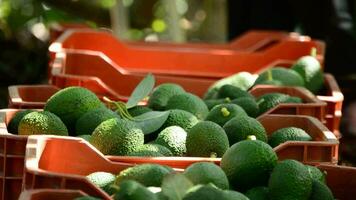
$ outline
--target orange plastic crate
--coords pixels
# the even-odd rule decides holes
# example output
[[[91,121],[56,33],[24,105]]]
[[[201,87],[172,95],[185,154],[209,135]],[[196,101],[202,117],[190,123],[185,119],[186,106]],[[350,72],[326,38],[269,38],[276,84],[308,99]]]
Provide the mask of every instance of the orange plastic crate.
[[[294,159],[308,164],[325,163],[337,164],[338,160],[338,149],[339,143],[337,139],[332,132],[327,129],[320,121],[315,118],[309,116],[287,115],[282,115],[272,114],[270,115],[263,115],[257,118],[259,122],[263,125],[266,130],[267,134],[270,135],[275,131],[281,128],[289,127],[293,126],[305,130],[313,139],[313,141],[304,142],[298,141],[289,141],[279,145],[276,147],[274,149],[278,156],[280,160],[289,159]]]
[[[50,80],[51,84],[61,88],[72,85],[78,85],[89,88],[98,94],[105,96],[110,96],[119,99],[127,99],[135,87],[146,74],[132,73],[119,70],[114,66],[115,64],[99,58],[101,56],[95,52],[78,53],[78,51],[74,51],[70,53],[63,53],[56,54],[57,58],[52,68],[52,79]],[[180,84],[188,91],[198,95],[199,96],[203,96],[209,86],[214,82],[218,80],[218,78],[197,78],[189,76],[174,76],[156,75],[157,84],[166,83],[168,82]],[[331,124],[334,116],[340,116],[342,100],[343,98],[339,88],[335,80],[330,74],[325,74],[325,85],[327,89],[327,94],[318,96],[319,98],[328,103],[328,111],[330,122]],[[290,64],[290,61],[278,60],[265,67],[276,66]],[[329,125],[333,131],[337,125],[337,121],[334,125]],[[93,65],[98,67],[90,67]],[[331,111],[335,108],[335,112]]]
[[[115,64],[108,60],[100,58],[101,53],[95,52],[82,52],[75,50],[74,51],[65,53],[57,53],[55,61],[52,65],[51,74],[50,84],[54,85],[60,88],[72,85],[79,85],[92,90],[96,93],[119,98],[127,98],[139,82],[145,77],[146,73],[133,73],[123,69],[118,69]],[[188,75],[184,76],[168,74],[155,74],[156,82],[158,84],[170,82],[179,84],[187,90],[202,97],[211,84],[220,79],[222,77],[196,77]],[[278,65],[288,61],[278,60],[268,64],[265,68]]]
[[[118,69],[115,64],[107,60],[101,58],[102,54],[91,51],[79,52],[81,51],[71,50],[71,53],[60,53],[56,54],[56,62],[52,64],[52,69],[51,73],[53,76],[50,83],[60,88],[73,85],[79,85],[90,89],[99,95],[111,97],[115,99],[127,99],[135,87],[146,74],[141,73],[131,73],[127,71]],[[332,75],[326,73],[324,76],[326,93],[318,94],[317,98],[327,103],[326,113],[327,126],[340,138],[339,128],[343,98],[340,88]],[[170,82],[182,85],[186,90],[199,96],[203,96],[209,86],[220,78],[198,78],[190,76],[175,76],[159,75],[155,74],[156,79],[158,84]],[[274,66],[290,67],[294,61],[282,60],[276,60],[257,72],[257,73]],[[93,64],[97,67],[92,67]]]
[[[11,117],[18,111],[15,109],[6,109],[6,113],[4,109],[0,111],[0,157],[1,161],[0,168],[0,187],[1,185],[0,194],[0,200],[7,200],[18,199],[21,189],[22,181],[24,166],[25,152],[27,137],[18,136],[9,134],[7,130],[6,125],[8,123],[7,116]]]
[[[275,151],[281,160],[288,159],[295,159],[305,163],[315,164],[316,163],[329,163],[336,164],[338,160],[338,146],[339,142],[333,134],[315,118],[304,116],[273,115],[263,115],[257,119],[265,128],[268,135],[281,128],[293,126],[301,128],[311,135],[314,141],[310,142],[296,142],[292,141],[284,143],[274,148]],[[178,168],[187,168],[192,162],[208,161],[218,163],[220,162],[220,158],[206,158],[184,157],[177,157],[147,158],[123,156],[107,156],[110,160],[114,161],[137,164],[146,163],[148,162],[153,163],[163,164]]]
[[[71,137],[39,136],[29,136],[26,148],[25,173],[24,175],[23,188],[25,190],[37,188],[42,189],[46,188],[51,189],[71,189],[80,190],[91,196],[95,196],[104,199],[110,199],[110,196],[90,182],[85,176],[96,171],[103,171],[117,174],[122,170],[133,165],[125,163],[115,162],[111,161],[103,156],[103,155],[84,140]]]
[[[23,136],[13,135],[8,133],[6,125],[7,125],[9,121],[18,110],[16,109],[4,109],[0,111],[0,163],[0,200],[13,200],[18,199],[21,192],[21,188],[23,176],[24,168],[25,152],[27,140],[27,137]]]
[[[48,99],[55,93],[60,89],[52,85],[13,85],[15,86],[10,86],[8,87],[9,97],[9,108],[27,109],[42,108],[43,108],[47,100]]]
[[[68,53],[74,51],[84,53],[84,52],[97,54],[100,58],[112,64],[119,71],[130,73],[146,73],[151,72],[156,74],[169,75],[191,76],[195,77],[220,78],[230,75],[239,71],[244,71],[255,72],[279,59],[284,60],[295,60],[304,55],[309,54],[311,48],[316,47],[319,53],[319,57],[322,62],[325,45],[321,41],[307,40],[303,41],[297,40],[281,40],[264,45],[255,49],[256,41],[240,50],[206,48],[180,47],[174,48],[169,45],[165,46],[159,46],[151,45],[142,46],[134,45],[117,40],[111,33],[88,30],[69,30],[60,36],[49,48],[53,59],[55,53]],[[97,68],[96,63],[91,63],[90,68]],[[250,44],[246,41],[245,44]]]
[[[311,134],[315,141],[311,142],[288,142],[275,148],[276,152],[284,159],[284,157],[296,159],[306,163],[336,163],[338,159],[338,141],[329,130],[316,119],[311,117],[305,116],[283,115],[263,115],[257,118],[265,128],[269,135],[277,129],[291,126],[295,126],[303,129],[307,132]],[[184,168],[195,162],[204,161],[209,161],[219,163],[220,159],[218,158],[181,157],[163,157],[158,159],[156,158],[148,158],[121,156],[107,156],[110,160],[114,161],[130,163],[140,163],[151,162],[168,165],[177,168]],[[20,110],[15,109],[5,109],[0,110],[0,114],[3,120],[1,129],[3,133],[9,134],[7,131],[6,126],[15,113]],[[318,149],[320,145],[320,150],[313,152],[314,149]],[[16,136],[20,138],[24,136]],[[312,156],[311,154],[316,154]]]
[[[25,109],[29,109],[44,108],[47,101],[51,96],[61,89],[57,87],[52,85],[14,85],[8,87],[9,97],[9,105],[8,103],[9,108]],[[70,79],[68,77],[66,78],[68,85],[63,87],[76,86],[82,86],[91,89],[101,100],[105,96],[115,100],[127,101],[128,99],[127,97],[123,97],[113,96],[107,93],[101,93],[96,89],[87,84],[81,84],[77,82],[74,83],[69,81]]]
[[[327,127],[339,138],[341,138],[341,134],[339,130],[341,118],[342,116],[342,106],[344,99],[343,93],[341,92],[340,88],[335,79],[333,75],[331,74],[326,73],[324,76],[325,86],[326,92],[321,94],[317,94],[317,98],[322,101],[327,103],[326,112],[326,117],[325,115],[326,123]]]
[[[22,189],[23,176],[24,172],[24,167],[26,148],[27,140],[27,136],[14,135],[8,132],[7,125],[16,112],[21,111],[18,109],[1,109],[0,112],[0,164],[0,200],[16,200],[18,199]]]
[[[335,198],[341,200],[354,200],[356,195],[356,168],[354,167],[341,166],[331,165],[319,165],[318,168],[324,171],[326,171],[327,175],[326,178],[327,184],[332,191],[334,195]]]
[[[356,168],[352,167],[341,166],[329,165],[319,165],[318,168],[327,173],[327,184],[333,192],[334,197],[340,200],[353,200],[353,198],[356,194],[356,192],[354,189],[356,186]],[[49,200],[47,199],[56,200],[71,200],[74,198],[82,196],[86,196],[86,194],[80,191],[76,190],[51,189],[36,189],[34,190],[29,190],[22,193],[19,200]],[[341,178],[343,177],[349,177],[347,178]]]
[[[352,167],[341,166],[329,165],[319,165],[318,168],[327,173],[326,181],[328,186],[331,190],[335,198],[341,200],[353,200],[356,194],[356,190],[353,189],[356,187],[356,168]],[[83,192],[75,190],[52,189],[34,189],[36,190],[31,190],[23,192],[20,197],[20,200],[49,200],[47,199],[56,200],[72,200],[74,197],[85,196]]]
[[[318,99],[322,101],[327,103],[327,105],[325,115],[326,124],[329,129],[339,138],[341,138],[341,134],[339,130],[340,122],[342,115],[342,106],[344,99],[344,97],[338,84],[333,75],[328,73],[324,73],[324,90],[319,92],[316,96]],[[271,65],[271,67],[277,66],[289,68],[293,65],[293,62],[289,61],[281,61],[275,65]],[[258,74],[262,72],[267,69],[259,70]]]
[[[59,89],[55,86],[49,85],[18,85],[9,87],[9,108],[42,108],[49,97]],[[325,118],[327,127],[340,139],[341,135],[339,131],[340,119],[342,115],[342,111],[343,95],[337,83],[332,75],[327,73],[324,75],[325,85],[325,93],[320,93],[315,97],[328,105],[326,105]],[[65,75],[57,75],[55,79],[56,81],[56,85],[62,88],[69,86],[81,86],[93,90],[100,98],[106,96],[116,100],[126,101],[128,97],[119,95],[107,86],[99,79],[95,77],[89,77]],[[179,83],[190,89],[189,91],[197,94],[194,87],[200,87],[198,93],[204,93],[204,90],[214,81],[210,80],[205,81],[201,79],[195,80],[186,78],[181,80]],[[136,79],[135,84],[131,84],[134,89],[136,82],[138,84],[143,75]],[[118,85],[122,88],[128,88],[128,85]],[[162,80],[169,82],[174,80]],[[267,87],[273,87],[272,85]]]
[[[124,41],[130,45],[137,46],[147,47],[149,48],[153,46],[158,47],[167,47],[167,46],[175,48],[191,48],[198,49],[196,48],[219,49],[244,50],[245,51],[254,51],[271,43],[280,41],[281,40],[296,40],[303,41],[310,40],[310,37],[301,35],[295,32],[290,33],[279,31],[271,31],[253,30],[246,33],[240,36],[228,43],[220,44],[198,43],[197,42],[191,43],[186,43],[164,42],[159,41],[155,42],[135,41]],[[90,27],[85,24],[67,23],[61,23],[50,27],[50,41],[53,42],[61,35],[65,32],[71,29],[89,29]]]
[[[88,143],[79,138],[67,137],[37,136],[32,136],[42,138],[48,142],[29,145],[38,149],[46,146],[49,150],[40,153],[46,153],[46,159],[36,160],[48,164],[40,166],[46,166],[51,171],[52,167],[57,168],[56,162],[65,161],[62,167],[65,168],[72,165],[77,168],[70,167],[68,170],[78,170],[85,174],[89,174],[88,169],[82,169],[83,165],[92,165],[87,163],[97,163],[92,167],[100,167],[92,170],[111,169],[115,169],[116,164],[111,163],[131,163],[129,164],[154,163],[168,165],[175,168],[185,168],[193,163],[204,161],[219,163],[221,159],[217,158],[181,157],[164,157],[148,158],[136,157],[114,156],[104,156]],[[316,119],[308,116],[270,115],[265,115],[258,118],[265,128],[268,134],[270,134],[277,129],[290,126],[294,126],[302,128],[310,134],[315,141],[305,142],[286,142],[274,148],[280,159],[296,159],[305,163],[317,164],[322,163],[329,163],[333,164],[337,163],[338,157],[338,141],[332,133]],[[27,137],[25,136],[12,135],[8,133],[6,126],[15,113],[20,110],[15,109],[2,109],[0,113],[1,124],[0,129],[0,154],[3,162],[1,176],[3,190],[0,190],[1,200],[10,199],[16,199],[20,193],[20,186],[22,181],[22,177],[25,149]],[[46,178],[40,178],[36,179],[36,175],[42,175],[47,178],[46,172],[43,174],[36,171],[26,170],[32,175],[26,178],[31,180],[25,184],[32,184],[29,188],[57,188],[83,189],[80,186],[72,188],[73,181],[71,178],[68,183],[64,180],[69,177],[53,179],[53,185],[44,183]],[[84,163],[75,163],[69,164],[66,160],[74,160]],[[96,193],[92,191],[87,194],[93,194]]]
[[[250,30],[239,36],[231,41],[227,43],[216,44],[208,43],[183,43],[165,42],[157,41],[159,42],[129,41],[125,41],[123,42],[131,46],[147,48],[149,49],[153,47],[164,48],[168,48],[185,49],[193,51],[202,50],[230,50],[244,52],[253,52],[262,51],[280,42],[287,41],[298,41],[302,42],[311,41],[311,37],[302,35],[294,32],[289,33],[281,31],[261,30]],[[316,41],[317,44],[316,47],[319,52],[318,58],[323,62],[323,57],[325,50],[325,44],[320,41]]]
[[[314,117],[318,119],[325,124],[325,111],[326,103],[316,98],[311,92],[304,88],[300,87],[273,86],[269,85],[258,85],[249,90],[250,94],[251,94],[257,98],[265,94],[276,92],[298,97],[302,99],[304,103],[286,103],[280,104],[273,108],[265,112],[263,115],[276,114],[299,115],[306,115]]]
[[[179,168],[184,168],[195,162],[204,161],[213,161],[218,164],[221,159],[201,158],[186,158],[182,157],[178,158],[174,157],[166,158],[146,158],[115,156],[109,156],[105,157],[87,142],[79,138],[47,136],[30,136],[27,145],[27,152],[25,169],[26,173],[24,177],[24,189],[43,188],[57,188],[80,189],[91,195],[102,195],[100,190],[91,185],[83,176],[96,171],[106,171],[114,173],[118,173],[120,163],[125,162],[133,164],[146,163],[154,163],[165,164]],[[303,128],[317,141],[307,142],[287,142],[280,145],[274,149],[277,153],[280,159],[296,159],[310,164],[329,163],[337,163],[338,142],[334,135],[323,126],[320,122],[313,118],[305,116],[284,116],[272,115],[270,116],[262,116],[259,120],[265,127],[269,134],[279,128],[290,126],[294,126]]]
[[[27,137],[23,137],[11,135],[4,135],[0,134],[0,167],[0,187],[1,185],[0,194],[0,200],[8,200],[17,199],[21,191],[22,180],[23,176],[24,164],[25,152],[25,148],[27,140]]]
[[[132,41],[124,41],[132,46],[152,48],[152,47],[175,48],[201,49],[226,49],[249,52],[260,50],[280,41],[288,40],[295,41],[309,41],[312,39],[308,36],[298,34],[300,33],[292,32],[288,33],[288,32],[268,30],[250,30],[238,37],[227,43],[217,44],[207,43],[189,42],[181,43],[156,41],[158,42]],[[50,26],[50,39],[51,43],[58,39],[58,37],[68,30],[75,29],[91,29],[88,25],[84,24],[76,23],[61,23]],[[321,52],[321,55],[323,55],[325,50],[325,43],[318,41],[318,47]]]
[[[247,32],[228,43],[222,44],[196,43],[184,43],[162,42],[149,42],[141,41],[137,42],[129,41],[122,41],[127,45],[138,48],[143,48],[149,50],[158,48],[163,50],[168,48],[170,50],[174,49],[186,51],[206,51],[210,53],[214,53],[215,52],[219,54],[219,50],[230,50],[243,52],[247,53],[261,51],[270,47],[282,41],[297,41],[304,42],[311,41],[311,37],[300,35],[294,32],[290,33],[278,31],[271,31],[253,30]],[[68,30],[79,31],[79,32],[84,29],[91,30],[88,26],[84,24],[59,24],[50,28],[50,32],[51,38],[51,43],[58,39],[58,37]],[[316,45],[315,46],[319,52],[318,59],[323,63],[323,59],[325,50],[325,44],[320,41],[315,41]],[[55,51],[51,52],[50,67],[55,59]],[[51,79],[52,74],[49,72],[49,76]],[[75,47],[71,44],[71,48]],[[73,48],[69,51],[72,52]],[[210,51],[212,50],[218,50],[216,51]],[[63,40],[59,40],[60,42]]]
[[[54,42],[56,39],[66,31],[72,29],[90,29],[90,28],[87,24],[81,23],[61,23],[57,24],[54,24],[50,25],[49,29],[50,37],[50,43]]]
[[[0,160],[1,158],[0,169],[0,200],[17,200],[21,192],[24,172],[25,155],[26,151],[26,147],[28,136],[13,135],[7,131],[7,125],[16,112],[21,111],[17,109],[1,109],[0,112]]]
[[[146,158],[124,157],[105,157],[87,142],[79,138],[51,136],[29,136],[26,153],[25,170],[23,185],[23,189],[51,188],[58,189],[78,189],[83,191],[90,195],[108,199],[108,197],[102,191],[91,184],[84,176],[96,171],[105,171],[113,173],[117,173],[131,164],[123,164],[122,161],[132,162],[131,165],[141,163],[150,163],[169,164],[172,166],[181,166],[183,169],[194,161],[184,161],[186,166],[179,164],[184,158],[177,159],[172,156],[170,163],[168,163],[160,158]],[[337,159],[338,142],[334,135],[315,119],[310,117],[302,116],[292,116],[289,118],[285,116],[272,115],[259,120],[266,126],[266,130],[270,133],[278,128],[289,126],[303,127],[317,141],[307,142],[287,142],[278,146],[274,149],[277,153],[280,159],[297,159],[306,163],[317,164],[330,162],[335,163]],[[218,165],[219,161],[217,158],[216,162]],[[193,162],[200,161],[199,159]]]
[[[38,189],[34,190],[29,190],[22,192],[19,198],[19,200],[72,200],[76,198],[87,196],[85,193],[79,190],[73,190],[55,189]]]
[[[100,57],[100,53],[96,52],[89,52],[81,53],[77,51],[69,53],[57,53],[55,61],[52,65],[50,84],[54,85],[60,88],[73,85],[82,86],[87,88],[100,95],[112,96],[118,99],[127,99],[136,86],[146,75],[146,73],[132,73],[126,70],[116,68],[113,63]],[[191,76],[180,76],[178,75],[174,76],[167,74],[155,74],[156,84],[167,83],[167,82],[176,83],[182,86],[188,91],[196,94],[200,96],[203,96],[209,86],[220,78],[209,78],[201,77],[199,78]]]

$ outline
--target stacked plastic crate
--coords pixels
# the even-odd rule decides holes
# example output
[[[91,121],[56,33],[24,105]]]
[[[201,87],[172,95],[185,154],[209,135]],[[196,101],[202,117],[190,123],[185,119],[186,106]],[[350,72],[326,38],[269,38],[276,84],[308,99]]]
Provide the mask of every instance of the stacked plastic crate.
[[[101,97],[105,96],[119,100],[126,100],[134,88],[147,73],[153,73],[158,84],[170,82],[180,84],[188,91],[201,96],[213,82],[229,75],[242,71],[256,73],[273,66],[280,65],[287,67],[300,57],[309,54],[311,48],[317,48],[317,59],[323,64],[324,42],[312,40],[309,37],[279,32],[251,31],[231,43],[223,45],[193,44],[183,44],[124,42],[116,39],[109,33],[83,29],[81,30],[69,30],[56,39],[50,47],[51,58],[49,85],[9,86],[9,106],[16,109],[42,108],[49,97],[61,88],[69,86],[81,86],[89,89]],[[120,156],[104,156],[88,143],[81,139],[69,137],[35,136],[14,136],[7,132],[7,124],[17,110],[6,109],[1,111],[2,123],[2,158],[3,162],[1,199],[16,199],[23,188],[26,192],[20,198],[25,199],[44,199],[32,196],[57,194],[72,195],[91,195],[107,199],[111,197],[85,179],[85,175],[97,171],[117,172],[134,164],[141,163],[157,163],[164,164],[180,169],[187,167],[191,163],[202,161],[220,162],[220,158],[192,158],[187,157],[143,158]],[[253,87],[250,93],[256,97],[266,93],[276,91],[300,97],[306,103],[281,105],[258,118],[270,135],[275,129],[291,126],[307,129],[315,141],[309,142],[286,142],[274,149],[280,159],[295,159],[305,163],[316,165],[333,174],[341,173],[356,174],[355,169],[336,166],[338,159],[338,149],[339,127],[343,97],[333,75],[326,74],[324,84],[327,92],[316,96],[303,89],[266,86]],[[337,198],[346,199],[344,193],[352,184],[344,188],[339,187],[346,181],[337,179],[335,174],[328,178],[328,183]],[[60,189],[71,189],[82,191],[36,191],[37,188]],[[22,183],[22,189],[16,182],[16,188],[12,183],[15,179]],[[86,169],[74,167],[80,159],[80,166],[86,166]],[[63,160],[69,160],[73,162],[69,168]]]

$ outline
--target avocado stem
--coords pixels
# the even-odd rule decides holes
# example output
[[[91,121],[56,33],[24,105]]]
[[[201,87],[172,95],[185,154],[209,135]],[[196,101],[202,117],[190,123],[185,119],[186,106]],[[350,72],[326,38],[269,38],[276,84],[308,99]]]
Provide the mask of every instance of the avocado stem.
[[[110,189],[115,190],[113,191],[118,192],[120,189],[118,185],[114,184],[113,183],[110,187]]]
[[[105,95],[103,98],[104,101],[109,103],[113,103],[115,101],[113,101],[107,97]]]
[[[317,50],[314,46],[313,48],[311,48],[310,54],[311,56],[316,58],[317,54]]]
[[[133,120],[133,118],[128,111],[125,103],[120,101],[116,102],[113,102],[113,103],[117,108],[116,112],[118,112],[122,118],[127,118],[125,119]]]
[[[257,140],[256,136],[254,135],[248,135],[246,139],[247,140]]]
[[[215,152],[211,152],[210,157],[211,158],[217,158],[217,153]]]
[[[272,81],[273,79],[273,77],[271,69],[270,68],[267,72],[267,77],[268,81]]]
[[[221,112],[224,117],[228,117],[230,114],[230,113],[226,107],[222,107],[224,108],[221,108]]]

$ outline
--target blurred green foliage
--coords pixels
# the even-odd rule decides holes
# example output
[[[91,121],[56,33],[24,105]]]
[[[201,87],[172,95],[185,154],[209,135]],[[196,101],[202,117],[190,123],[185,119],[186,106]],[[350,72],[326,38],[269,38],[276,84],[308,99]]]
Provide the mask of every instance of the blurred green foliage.
[[[58,21],[80,21],[80,19],[61,10],[50,8],[45,5],[40,1],[34,0],[0,0],[0,86],[0,107],[7,107],[7,86],[17,84],[29,84],[42,83],[45,81],[47,73],[48,57],[48,41],[49,33],[47,27],[50,23]]]
[[[18,84],[31,84],[46,83],[48,60],[49,33],[50,27],[63,23],[84,23],[92,27],[102,27],[109,28],[117,26],[119,31],[112,29],[120,38],[125,40],[172,41],[182,42],[187,41],[199,41],[204,40],[219,42],[224,41],[225,33],[223,29],[221,32],[222,37],[209,38],[210,30],[216,33],[218,28],[214,27],[207,29],[203,27],[210,27],[208,13],[219,12],[225,12],[216,8],[216,1],[223,5],[226,0],[196,0],[192,1],[186,0],[0,0],[0,107],[7,107],[7,86]],[[115,12],[120,13],[120,19],[112,17]],[[221,24],[225,24],[223,18]]]
[[[128,32],[121,35],[122,38],[133,40],[174,41],[180,42],[193,41],[216,42],[226,42],[226,0],[196,0],[192,1],[186,0],[126,0],[127,4],[123,4],[127,7],[129,26],[126,31]],[[220,23],[215,23],[213,27],[212,25],[213,17]],[[218,34],[218,37],[209,37],[214,34]]]

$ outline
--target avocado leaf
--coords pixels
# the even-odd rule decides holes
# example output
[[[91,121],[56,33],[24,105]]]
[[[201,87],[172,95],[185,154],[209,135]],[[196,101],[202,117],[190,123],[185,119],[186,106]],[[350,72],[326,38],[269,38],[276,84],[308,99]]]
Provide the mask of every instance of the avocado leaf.
[[[164,123],[167,119],[169,114],[169,111],[151,111],[146,113],[145,113],[138,116],[134,117],[134,120],[139,127],[141,128],[144,133],[145,134],[149,134],[159,129]]]
[[[162,184],[161,189],[162,187],[162,193],[171,200],[182,200],[184,196],[189,189],[194,186],[192,182],[186,177],[182,174],[167,174],[164,178]]]
[[[155,83],[155,79],[153,75],[152,74],[148,74],[136,87],[132,93],[127,103],[126,102],[126,107],[127,109],[131,108],[135,106],[146,97],[150,94],[154,87]]]

